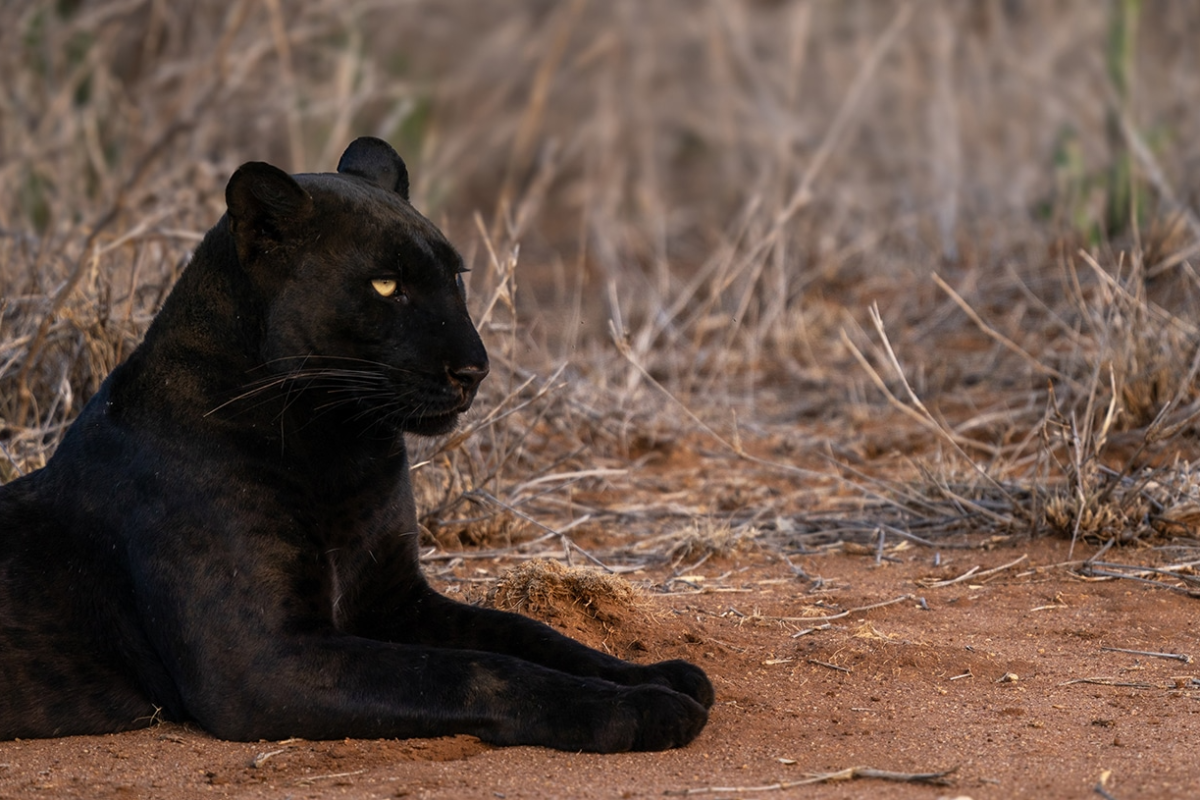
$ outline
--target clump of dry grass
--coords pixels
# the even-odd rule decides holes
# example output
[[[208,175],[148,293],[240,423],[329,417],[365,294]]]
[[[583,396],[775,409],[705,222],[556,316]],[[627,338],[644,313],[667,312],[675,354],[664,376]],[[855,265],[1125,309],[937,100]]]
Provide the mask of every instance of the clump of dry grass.
[[[623,578],[588,567],[569,567],[555,561],[536,560],[523,563],[506,571],[489,591],[486,602],[491,606],[505,610],[524,612],[539,616],[559,616],[566,613],[583,615],[609,625],[618,623],[641,606],[642,600],[637,589]]]
[[[706,518],[691,522],[678,532],[671,543],[668,555],[674,564],[679,565],[688,562],[687,566],[692,569],[713,557],[728,557],[748,546],[758,537],[759,532],[751,526],[736,527],[725,521]]]

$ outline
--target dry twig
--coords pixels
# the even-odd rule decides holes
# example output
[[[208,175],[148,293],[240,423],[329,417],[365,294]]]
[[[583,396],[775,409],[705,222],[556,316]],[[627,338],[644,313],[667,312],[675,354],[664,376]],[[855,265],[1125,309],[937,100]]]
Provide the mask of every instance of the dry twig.
[[[957,766],[940,772],[908,773],[876,769],[868,767],[852,767],[834,772],[812,774],[803,779],[759,786],[737,787],[703,787],[681,790],[669,790],[663,793],[670,796],[693,796],[707,794],[738,794],[780,791],[800,786],[869,778],[896,782],[919,783],[944,786],[950,784],[948,777],[956,771]]]
[[[1193,663],[1193,657],[1185,654],[1165,653],[1102,646],[1100,650],[1106,652],[1115,652],[1174,660],[1187,664]]]
[[[805,617],[771,617],[771,619],[789,622],[798,622],[821,623],[832,621],[844,618],[854,614],[885,607],[916,598],[911,594],[906,594],[890,600],[864,606],[849,609],[832,615]]]
[[[945,580],[924,578],[914,581],[919,585],[926,588],[940,588],[962,582],[972,578],[976,580],[996,574],[1022,563],[1028,559],[1028,554],[1023,554],[1019,558],[997,567],[988,570],[980,571],[978,566],[973,567],[963,574],[955,578]]]

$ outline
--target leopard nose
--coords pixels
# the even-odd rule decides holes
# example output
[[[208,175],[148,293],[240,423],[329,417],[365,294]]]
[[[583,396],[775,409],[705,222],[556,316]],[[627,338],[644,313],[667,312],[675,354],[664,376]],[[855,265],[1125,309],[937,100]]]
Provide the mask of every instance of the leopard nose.
[[[455,367],[447,366],[447,373],[451,380],[467,391],[471,391],[477,388],[490,371],[488,365],[467,365]]]

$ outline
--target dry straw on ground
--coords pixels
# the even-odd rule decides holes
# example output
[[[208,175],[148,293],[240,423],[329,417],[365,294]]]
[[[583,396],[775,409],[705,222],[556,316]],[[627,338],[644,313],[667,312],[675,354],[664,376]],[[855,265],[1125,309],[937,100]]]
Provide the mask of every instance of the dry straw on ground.
[[[530,561],[508,570],[488,593],[486,602],[497,608],[540,615],[558,615],[568,612],[579,613],[606,623],[618,623],[624,614],[636,609],[639,599],[637,590],[628,582],[617,576],[609,575],[590,567],[567,567],[555,561]]]
[[[1175,564],[1195,558],[1200,501],[1193,477],[1200,362],[1195,190],[1200,184],[1200,66],[1191,40],[1200,12],[1184,0],[1163,0],[1130,23],[1130,2],[978,3],[662,2],[411,2],[53,3],[46,0],[0,7],[0,463],[0,481],[41,466],[104,374],[132,350],[201,235],[223,211],[223,181],[242,160],[268,160],[294,170],[328,170],[350,137],[371,133],[392,140],[409,162],[416,205],[449,231],[472,267],[472,303],[497,368],[462,435],[417,444],[419,497],[435,544],[528,555],[549,546],[614,567],[650,558],[701,559],[698,524],[792,554],[846,540],[879,548],[899,539],[945,547],[1041,532],[1168,547]],[[615,536],[598,554],[571,541],[585,523]]]

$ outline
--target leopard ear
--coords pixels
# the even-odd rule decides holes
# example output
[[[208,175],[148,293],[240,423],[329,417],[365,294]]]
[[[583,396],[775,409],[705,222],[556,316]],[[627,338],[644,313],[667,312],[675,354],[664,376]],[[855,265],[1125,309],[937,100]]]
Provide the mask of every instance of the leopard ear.
[[[341,157],[337,168],[338,172],[357,176],[363,178],[384,189],[396,192],[407,201],[409,197],[409,180],[406,167],[402,159],[390,145],[381,139],[370,137],[360,137],[351,143]]]
[[[293,178],[281,169],[262,162],[247,162],[234,173],[226,187],[226,199],[231,223],[239,254],[244,259],[263,249],[266,242],[280,243],[285,240],[289,231],[307,219],[313,208],[312,198]]]

